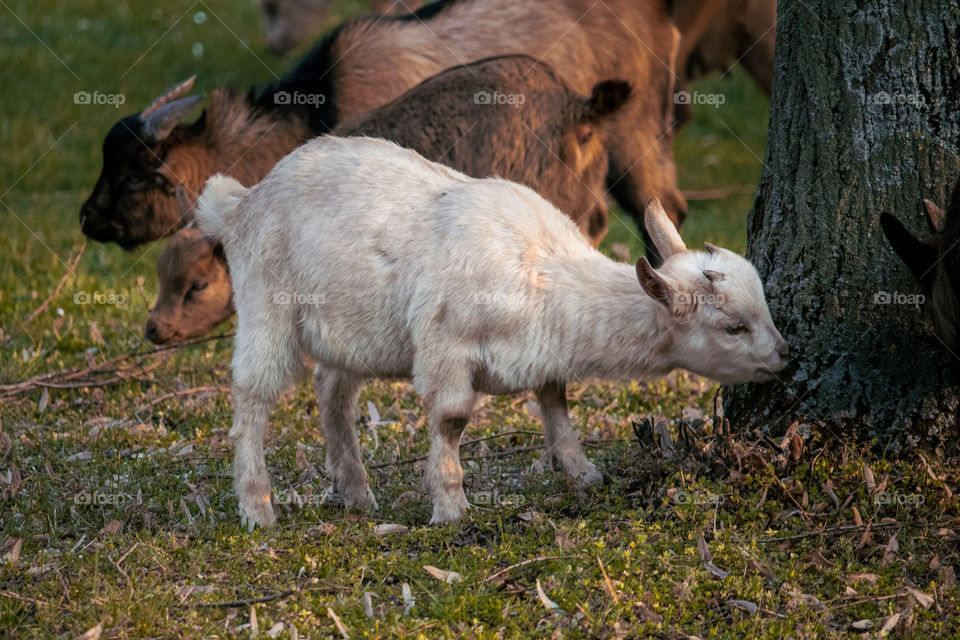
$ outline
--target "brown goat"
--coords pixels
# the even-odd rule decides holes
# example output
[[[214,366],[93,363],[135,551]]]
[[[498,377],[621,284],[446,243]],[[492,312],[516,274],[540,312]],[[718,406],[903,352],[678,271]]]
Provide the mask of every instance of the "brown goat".
[[[881,224],[885,235],[897,254],[908,267],[931,298],[934,312],[936,335],[956,359],[960,360],[960,182],[953,190],[950,205],[946,214],[930,200],[922,201],[933,234],[924,240],[919,240],[894,216],[885,212],[881,214]]]
[[[531,187],[573,219],[596,247],[606,231],[607,211],[603,195],[607,164],[607,133],[603,123],[625,104],[631,92],[628,84],[615,81],[602,82],[593,88],[590,98],[570,92],[549,67],[526,56],[506,56],[452,68],[416,86],[391,103],[337,126],[333,133],[340,136],[368,136],[388,139],[474,177],[499,176]],[[161,344],[203,335],[233,313],[226,262],[209,259],[210,241],[191,228],[179,230],[156,264],[160,288],[157,304],[152,310],[144,333],[148,340]],[[192,204],[183,197],[180,187],[182,217],[192,219]],[[204,285],[207,294],[197,294],[196,284]]]
[[[527,54],[550,65],[572,91],[587,95],[599,81],[619,77],[638,88],[634,98],[611,119],[608,181],[613,197],[639,224],[646,200],[657,195],[678,227],[686,215],[686,202],[678,190],[671,150],[673,113],[674,62],[680,38],[660,0],[609,0],[599,4],[589,0],[440,0],[406,16],[365,18],[349,22],[331,32],[291,71],[274,84],[243,97],[216,92],[203,117],[191,124],[179,124],[193,105],[178,89],[162,98],[162,106],[122,119],[111,131],[104,146],[104,168],[93,193],[81,209],[82,228],[89,237],[129,247],[170,234],[183,224],[173,196],[177,184],[183,184],[194,197],[206,178],[217,171],[238,177],[245,185],[262,177],[278,158],[304,138],[330,131],[333,126],[391,101],[417,83],[449,67],[504,53]],[[243,151],[224,161],[217,144],[228,144]],[[209,131],[213,125],[230,133]]]
[[[718,71],[724,71],[735,63],[741,63],[753,79],[769,98],[771,94],[776,34],[777,9],[775,0],[713,0],[706,2],[699,0],[673,0],[671,10],[672,17],[681,34],[681,42],[677,59],[678,89],[684,91],[691,82]],[[676,106],[678,126],[685,124],[691,117],[691,104],[678,102]]]
[[[267,46],[274,55],[282,56],[304,41],[318,33],[320,28],[328,16],[333,4],[333,0],[257,0],[264,19],[265,34]],[[421,3],[417,0],[372,0],[370,8],[371,12],[379,14],[392,13],[401,14],[417,9]]]

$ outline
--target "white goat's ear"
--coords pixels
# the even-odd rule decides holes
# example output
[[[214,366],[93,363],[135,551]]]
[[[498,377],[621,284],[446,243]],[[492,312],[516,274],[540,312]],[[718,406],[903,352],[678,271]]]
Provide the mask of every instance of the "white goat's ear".
[[[707,253],[712,255],[716,254],[720,251],[718,247],[708,242],[704,242],[704,247]]]
[[[654,245],[664,260],[668,259],[671,255],[686,251],[686,247],[672,220],[668,217],[661,204],[657,198],[651,198],[647,203],[645,211],[644,221],[647,231],[650,235]]]
[[[637,276],[641,286],[650,297],[664,305],[669,309],[673,310],[675,295],[674,288],[652,267],[645,257],[640,257],[636,265]]]
[[[726,277],[724,273],[712,270],[703,270],[703,275],[712,283],[720,281],[723,281]]]
[[[923,205],[929,221],[934,231],[938,233],[942,232],[944,227],[945,213],[941,208],[931,201],[927,199],[923,199]]]

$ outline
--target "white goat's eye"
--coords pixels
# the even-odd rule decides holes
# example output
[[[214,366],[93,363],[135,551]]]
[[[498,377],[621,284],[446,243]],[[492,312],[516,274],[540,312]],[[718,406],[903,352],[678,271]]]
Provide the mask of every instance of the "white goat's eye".
[[[749,330],[747,326],[740,324],[742,325],[731,326],[726,329],[727,333],[732,335],[736,335],[748,332]]]

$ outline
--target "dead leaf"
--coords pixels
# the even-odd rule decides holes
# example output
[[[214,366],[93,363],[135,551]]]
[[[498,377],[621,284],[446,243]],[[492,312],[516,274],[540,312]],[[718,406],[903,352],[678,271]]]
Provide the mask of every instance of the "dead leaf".
[[[856,573],[852,574],[849,574],[842,578],[847,583],[867,582],[871,585],[876,585],[878,581],[878,576],[873,573]]]
[[[327,614],[331,619],[334,623],[341,636],[345,640],[349,640],[350,636],[339,618],[336,614],[331,607],[327,607]]]
[[[934,602],[934,598],[915,588],[907,586],[906,589],[909,594],[913,597],[922,608],[926,609],[930,609]]]
[[[100,537],[104,537],[112,535],[118,532],[122,529],[123,525],[120,521],[113,519],[99,531]]]
[[[854,523],[858,526],[863,526],[863,520],[858,510],[855,506],[851,508],[853,513],[854,519]]]
[[[98,640],[102,633],[103,629],[102,624],[97,623],[97,625],[89,629],[81,635],[75,636],[74,640]]]
[[[12,548],[3,556],[3,560],[7,563],[14,565],[18,564],[23,540],[20,538],[16,538],[12,544]]]
[[[752,602],[744,600],[726,600],[726,605],[743,610],[752,615],[757,613],[759,609],[758,605]]]
[[[374,529],[374,534],[380,536],[406,533],[410,530],[408,527],[400,524],[384,523],[386,524],[378,524]]]
[[[876,488],[875,482],[874,475],[869,465],[864,465],[863,472],[864,480],[868,495],[873,495]]]
[[[826,482],[821,484],[821,488],[824,493],[834,504],[835,508],[839,508],[840,502],[838,497],[833,489],[832,485],[832,481],[828,479]]]
[[[874,625],[873,621],[866,619],[861,619],[850,624],[853,629],[862,631],[871,629]]]
[[[372,602],[372,598],[374,594],[370,592],[364,592],[362,598],[364,609],[365,615],[369,618],[374,618],[374,614]]]
[[[548,609],[558,613],[562,612],[558,604],[551,600],[545,593],[538,578],[536,581],[536,588],[539,600]]]
[[[281,632],[282,632],[284,628],[284,624],[282,622],[278,622],[265,633],[271,638],[277,638]]]
[[[65,462],[69,462],[86,461],[92,459],[92,452],[88,451],[82,451],[75,454],[73,454],[64,459]]]
[[[405,604],[403,615],[405,615],[415,606],[416,602],[408,583],[403,583],[401,587],[402,598]]]
[[[89,329],[90,339],[92,343],[97,344],[106,344],[103,337],[98,327],[96,322],[92,321],[89,324]]]
[[[895,628],[901,617],[901,613],[895,613],[890,616],[886,618],[886,620],[881,628],[880,633],[881,637],[889,634],[889,632]]]
[[[49,389],[45,387],[42,392],[41,397],[39,401],[37,411],[42,414],[46,409],[48,405],[49,401]]]
[[[424,565],[423,567],[430,575],[439,580],[446,583],[451,584],[462,581],[462,576],[458,573],[454,571],[449,571],[440,569],[431,565]]]
[[[251,604],[250,611],[250,617],[249,626],[251,634],[251,637],[255,637],[259,632],[259,626],[255,606]]]
[[[897,559],[897,554],[899,550],[899,545],[897,539],[897,534],[893,534],[890,538],[885,548],[882,566],[886,566],[894,563]]]

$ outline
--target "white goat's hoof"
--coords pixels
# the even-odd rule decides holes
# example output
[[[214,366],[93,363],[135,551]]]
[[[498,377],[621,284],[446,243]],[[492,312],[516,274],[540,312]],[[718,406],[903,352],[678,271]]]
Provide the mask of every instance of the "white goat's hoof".
[[[356,508],[365,511],[370,511],[377,510],[379,507],[374,495],[369,487],[365,486],[353,491],[337,492],[332,484],[324,493],[321,499],[324,506],[343,506],[347,508]]]
[[[572,478],[577,489],[582,491],[603,485],[604,480],[602,475],[593,464],[584,458],[583,463],[579,464],[573,473],[569,469],[566,473]]]
[[[462,519],[468,507],[468,503],[465,495],[462,490],[454,494],[447,494],[434,500],[432,517],[429,524],[436,524],[450,522],[456,522]]]
[[[276,520],[272,504],[268,494],[266,500],[242,500],[241,498],[239,512],[242,522],[251,532],[257,524],[264,527],[273,525]]]

